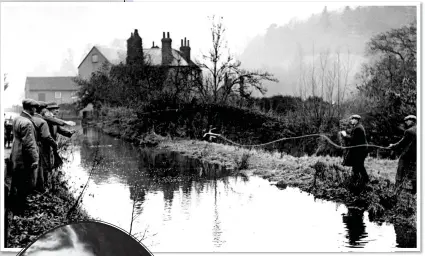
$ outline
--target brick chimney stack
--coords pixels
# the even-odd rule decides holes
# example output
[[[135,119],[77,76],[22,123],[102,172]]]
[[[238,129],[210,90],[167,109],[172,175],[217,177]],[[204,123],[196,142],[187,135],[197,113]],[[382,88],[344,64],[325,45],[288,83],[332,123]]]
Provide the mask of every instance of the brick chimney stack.
[[[184,38],[184,42],[182,38],[181,43],[180,51],[182,54],[185,60],[188,62],[190,61],[190,51],[191,49],[189,44],[189,40],[186,41],[186,38]]]
[[[134,51],[135,53],[133,45],[134,37],[133,33],[132,32],[130,38],[127,39],[127,55],[126,60],[127,64],[132,62],[132,56],[134,56]]]
[[[167,32],[167,37],[165,37],[165,32],[163,32],[163,37],[161,41],[162,43],[162,63],[163,65],[167,65],[171,64],[173,58],[172,53],[172,40],[171,40],[169,32]]]
[[[127,56],[126,60],[127,64],[131,64],[138,63],[142,64],[143,62],[143,52],[142,39],[139,35],[137,29],[136,28],[127,41]]]

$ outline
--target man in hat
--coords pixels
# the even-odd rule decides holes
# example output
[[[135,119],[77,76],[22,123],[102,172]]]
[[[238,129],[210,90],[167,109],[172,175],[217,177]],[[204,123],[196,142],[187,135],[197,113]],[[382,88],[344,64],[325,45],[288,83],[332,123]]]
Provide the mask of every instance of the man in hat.
[[[72,136],[75,132],[74,130],[70,131],[61,127],[65,124],[69,124],[68,122],[60,120],[55,116],[57,115],[59,111],[59,106],[54,102],[50,102],[52,103],[47,103],[46,109],[51,113],[45,113],[44,116],[48,118],[48,117],[55,118],[53,119],[49,119],[52,121],[49,124],[50,132],[54,140],[57,141],[57,135],[58,133],[68,138]],[[54,122],[52,120],[56,119]],[[51,115],[48,114],[52,113],[51,114]]]
[[[66,125],[71,126],[75,126],[75,122],[71,121],[66,121],[58,118],[50,111],[47,108],[49,105],[51,110],[53,110],[57,107],[58,108],[60,107],[55,103],[54,103],[38,102],[44,106],[44,107],[41,112],[41,114],[45,120],[49,123],[60,126],[64,126]]]
[[[354,175],[356,179],[360,176],[362,182],[366,183],[370,180],[364,165],[365,158],[366,158],[368,153],[367,148],[367,143],[366,134],[365,130],[363,126],[360,122],[361,117],[358,115],[352,115],[350,118],[350,123],[353,128],[349,136],[345,131],[340,132],[347,142],[349,146],[357,146],[359,147],[348,148],[348,153],[345,160],[345,165],[352,166],[352,170]],[[357,145],[366,145],[364,146],[359,146]]]
[[[51,163],[50,148],[56,151],[57,147],[57,143],[52,137],[50,133],[49,126],[46,120],[40,115],[41,111],[48,105],[44,102],[39,101],[38,104],[39,105],[33,117],[34,122],[36,126],[37,132],[38,143],[39,155],[39,163],[37,181],[37,188],[40,192],[44,192],[48,184],[48,175],[51,169]]]
[[[19,116],[14,119],[13,126],[14,139],[10,157],[12,164],[12,169],[11,200],[7,200],[13,203],[12,210],[17,214],[22,213],[26,206],[26,199],[29,194],[31,194],[36,185],[36,181],[39,158],[39,154],[37,144],[37,138],[35,125],[32,119],[32,117],[38,105],[36,101],[29,99],[25,99],[23,102],[23,110],[20,116]]]
[[[49,110],[43,114],[44,118],[48,121],[50,133],[53,139],[57,142],[58,137],[57,135],[58,133],[63,136],[70,138],[75,132],[74,130],[68,130],[62,127],[63,125],[68,123],[57,118],[56,117],[59,110],[59,106],[55,102],[47,103],[46,109]],[[59,155],[57,151],[52,151],[51,157],[52,169],[49,179],[51,180],[55,178],[57,174],[56,169],[62,164],[62,160]],[[55,183],[50,182],[54,191],[55,188]]]
[[[416,116],[412,115],[409,115],[404,118],[406,129],[403,138],[398,142],[394,144],[390,144],[389,148],[393,150],[401,150],[402,152],[399,158],[398,166],[396,176],[396,186],[401,185],[404,179],[408,179],[412,180],[412,192],[416,194],[416,130]]]

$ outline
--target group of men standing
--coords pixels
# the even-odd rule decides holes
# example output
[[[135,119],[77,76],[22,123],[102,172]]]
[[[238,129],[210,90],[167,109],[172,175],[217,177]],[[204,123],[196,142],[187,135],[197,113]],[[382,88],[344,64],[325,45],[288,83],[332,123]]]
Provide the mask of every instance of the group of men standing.
[[[75,125],[75,122],[61,120],[56,117],[59,107],[56,103],[51,103],[41,102],[30,99],[25,99],[22,104],[24,109],[20,115],[13,120],[13,143],[10,156],[10,162],[12,166],[12,178],[11,189],[8,202],[12,211],[16,214],[22,213],[26,206],[28,196],[33,193],[43,193],[51,189],[51,180],[52,174],[59,161],[57,151],[58,147],[57,140],[57,133],[70,138],[75,132],[62,128],[66,125]]]
[[[403,138],[395,144],[391,144],[387,147],[392,150],[401,151],[398,164],[396,176],[396,187],[402,186],[405,181],[411,181],[412,186],[411,191],[415,195],[417,187],[416,170],[416,116],[412,115],[409,115],[404,118],[405,126],[405,130]],[[359,115],[352,115],[350,118],[350,123],[353,127],[349,136],[345,131],[341,131],[343,138],[347,141],[349,146],[359,146],[356,147],[349,148],[344,160],[344,165],[348,166],[352,166],[352,170],[354,177],[364,183],[369,182],[369,177],[365,168],[364,165],[365,160],[368,154],[368,150],[367,146],[360,146],[361,145],[367,145],[366,133],[364,127],[360,122],[361,118]]]

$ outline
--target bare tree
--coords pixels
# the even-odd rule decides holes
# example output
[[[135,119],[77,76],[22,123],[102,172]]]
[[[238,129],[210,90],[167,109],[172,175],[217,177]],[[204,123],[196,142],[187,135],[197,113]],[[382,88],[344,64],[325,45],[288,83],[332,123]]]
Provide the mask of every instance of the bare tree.
[[[206,75],[203,83],[198,84],[198,91],[205,102],[222,103],[227,101],[232,94],[236,94],[243,98],[250,97],[252,90],[256,90],[265,95],[266,89],[262,84],[263,80],[278,82],[278,80],[271,74],[267,72],[255,71],[249,71],[241,68],[241,62],[235,59],[234,57],[227,48],[227,43],[225,40],[225,32],[226,30],[222,22],[223,18],[221,17],[216,21],[214,16],[211,18],[212,22],[211,32],[212,40],[212,47],[207,55],[203,55],[204,62],[198,63],[199,66],[205,71]]]
[[[140,200],[144,200],[144,195],[145,191],[141,185],[136,184],[133,186],[134,194],[133,202],[132,206],[131,219],[130,225],[129,234],[132,235],[140,242],[148,238],[149,226],[148,224],[143,231],[139,232],[133,234],[133,229],[135,221],[142,213],[142,208],[141,210],[140,208],[138,212],[138,203]],[[156,235],[157,233],[153,234],[149,234],[152,237]],[[138,194],[142,192],[141,196]]]
[[[187,65],[183,65],[183,58],[178,56],[177,61],[177,65],[172,67],[169,69],[167,78],[165,82],[166,84],[164,88],[170,96],[174,104],[181,102],[189,102],[193,97],[197,87],[201,82],[201,71],[198,66],[187,63]]]
[[[140,212],[136,212],[137,208],[137,204],[139,197],[137,195],[139,191],[140,187],[136,184],[135,186],[134,184],[135,198],[133,200],[132,211],[131,216],[131,220],[130,225],[129,234],[132,234],[133,226],[133,224],[135,220],[141,213],[141,210]]]

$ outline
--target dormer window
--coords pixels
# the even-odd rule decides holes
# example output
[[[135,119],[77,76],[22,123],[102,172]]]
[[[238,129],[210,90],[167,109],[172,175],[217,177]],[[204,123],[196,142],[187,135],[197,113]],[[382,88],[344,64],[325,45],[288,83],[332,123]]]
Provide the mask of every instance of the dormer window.
[[[97,63],[98,61],[98,56],[99,55],[96,54],[92,55],[92,61],[93,63]]]

